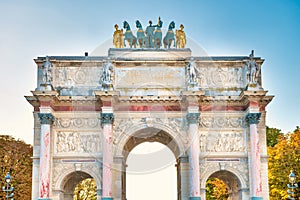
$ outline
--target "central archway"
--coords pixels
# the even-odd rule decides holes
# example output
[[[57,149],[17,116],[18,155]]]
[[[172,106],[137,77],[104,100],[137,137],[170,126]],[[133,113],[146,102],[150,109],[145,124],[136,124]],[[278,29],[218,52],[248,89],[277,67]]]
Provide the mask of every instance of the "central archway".
[[[173,200],[177,200],[177,181],[176,160],[174,154],[164,145],[160,143],[156,142],[145,142],[136,146],[130,153],[128,157],[126,162],[127,166],[126,171],[126,193],[127,199],[136,200],[145,199],[143,200],[160,199]]]
[[[152,127],[148,127],[137,131],[133,134],[129,138],[124,146],[122,154],[124,159],[123,165],[122,182],[122,200],[126,200],[127,195],[126,194],[126,174],[127,172],[126,167],[127,159],[130,153],[134,148],[143,143],[152,142],[156,142],[162,144],[163,147],[165,147],[154,153],[148,154],[144,159],[152,162],[145,162],[140,166],[134,166],[132,173],[147,172],[145,173],[153,172],[161,170],[166,167],[172,165],[174,166],[174,161],[176,164],[176,176],[175,180],[177,180],[177,198],[175,199],[181,200],[181,190],[180,185],[181,187],[180,176],[181,178],[180,169],[180,161],[179,157],[181,156],[181,151],[177,143],[172,136],[163,130],[156,128]],[[163,159],[168,151],[173,153],[172,159]]]

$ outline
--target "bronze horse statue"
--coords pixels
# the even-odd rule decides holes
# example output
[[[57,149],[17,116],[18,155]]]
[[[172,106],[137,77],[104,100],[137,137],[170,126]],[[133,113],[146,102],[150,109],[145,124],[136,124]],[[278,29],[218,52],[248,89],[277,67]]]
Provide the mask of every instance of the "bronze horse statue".
[[[133,34],[130,28],[130,26],[127,21],[124,21],[123,24],[123,28],[126,30],[124,36],[124,46],[126,46],[125,42],[127,41],[130,47],[131,49],[133,45],[136,49],[137,39]]]
[[[165,36],[163,39],[164,48],[168,48],[166,47],[170,48],[171,44],[172,44],[172,40],[173,42],[174,48],[175,46],[175,35],[173,30],[175,27],[175,23],[173,20],[169,25],[167,34]]]

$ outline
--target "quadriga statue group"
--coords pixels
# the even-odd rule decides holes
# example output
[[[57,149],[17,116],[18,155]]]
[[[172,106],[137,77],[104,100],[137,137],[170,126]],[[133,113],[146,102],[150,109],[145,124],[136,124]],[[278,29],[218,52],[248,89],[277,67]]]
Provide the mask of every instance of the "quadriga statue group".
[[[152,25],[152,21],[150,21],[144,32],[142,25],[138,19],[136,22],[137,33],[136,36],[132,33],[129,23],[126,21],[123,22],[123,29],[119,30],[119,26],[115,23],[115,30],[113,36],[113,45],[117,48],[122,48],[126,47],[126,42],[130,47],[130,48],[139,46],[141,48],[161,48],[163,43],[164,48],[170,48],[173,44],[173,47],[180,48],[185,48],[186,42],[186,36],[184,31],[184,27],[181,23],[179,30],[174,33],[173,29],[175,28],[175,22],[173,21],[169,24],[167,34],[162,39],[162,33],[161,29],[163,24],[159,16],[157,25]],[[124,30],[122,30],[125,29],[125,33]]]

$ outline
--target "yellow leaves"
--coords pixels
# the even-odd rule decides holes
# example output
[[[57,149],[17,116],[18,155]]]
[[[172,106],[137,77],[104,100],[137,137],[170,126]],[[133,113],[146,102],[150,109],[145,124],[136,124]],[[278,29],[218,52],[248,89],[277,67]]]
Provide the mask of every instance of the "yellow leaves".
[[[97,199],[96,186],[97,188],[95,180],[91,178],[89,178],[82,181],[78,184],[76,185],[74,193],[74,200],[95,200]]]
[[[268,154],[269,158],[268,165],[269,169],[268,173],[269,181],[269,186],[270,200],[287,199],[288,196],[287,191],[288,176],[291,169],[294,169],[296,176],[300,177],[300,154],[299,156],[300,148],[300,129],[298,129],[293,133],[283,135],[279,135],[278,139],[278,143],[272,147],[268,147]]]
[[[32,146],[24,143],[24,142],[17,140],[10,136],[4,135],[0,135],[0,177],[4,177],[7,172],[10,172],[12,179],[12,183],[15,188],[14,195],[15,199],[31,199],[31,184],[32,176],[31,178],[32,166]],[[0,192],[0,199],[5,199],[5,193]]]
[[[221,180],[217,178],[209,178],[206,183],[206,199],[209,200],[223,200],[227,199],[229,195],[228,194],[228,190],[226,184]]]

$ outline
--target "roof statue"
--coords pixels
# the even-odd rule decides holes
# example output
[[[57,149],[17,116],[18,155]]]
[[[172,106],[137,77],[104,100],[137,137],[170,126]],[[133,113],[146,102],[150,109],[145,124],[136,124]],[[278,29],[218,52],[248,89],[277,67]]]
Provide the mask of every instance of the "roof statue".
[[[43,84],[51,84],[52,80],[52,70],[53,66],[51,62],[50,63],[49,58],[50,57],[46,56],[46,60],[43,65],[42,68],[43,78],[42,80]]]
[[[123,48],[124,46],[124,42],[123,37],[124,37],[123,33],[123,29],[119,30],[118,27],[117,23],[116,25],[115,23],[115,31],[113,35],[113,44],[115,47],[116,48]]]
[[[123,28],[126,30],[124,36],[125,36],[124,39],[124,47],[126,46],[125,42],[127,41],[131,49],[133,45],[136,48],[137,39],[133,34],[131,30],[130,26],[127,21],[124,21],[123,24]]]
[[[102,70],[102,74],[100,84],[101,82],[102,88],[102,89],[106,91],[111,90],[113,86],[112,83],[112,77],[113,69],[114,67],[109,58],[108,58],[104,64]]]
[[[183,32],[184,27],[181,23],[180,28],[180,30],[176,30],[176,47],[179,48],[185,48],[186,42],[186,36],[184,30]]]
[[[250,59],[247,64],[248,66],[248,80],[249,84],[252,84],[257,85],[258,83],[258,78],[260,71],[260,67],[256,62],[254,59],[254,50],[252,50],[250,55],[249,56]]]
[[[146,46],[147,37],[146,36],[144,31],[142,27],[142,25],[138,19],[136,22],[136,28],[138,28],[137,33],[137,42],[140,48],[145,48]]]
[[[169,25],[167,34],[165,36],[163,40],[164,46],[164,48],[168,48],[166,47],[170,48],[171,44],[172,44],[172,40],[175,48],[175,40],[174,33],[173,29],[175,28],[175,23],[173,20]]]
[[[154,33],[154,48],[160,48],[162,44],[162,32],[161,30],[163,22],[161,20],[159,16],[158,20],[158,24],[156,25],[156,29]]]
[[[137,32],[135,36],[130,27],[129,23],[126,21],[123,22],[123,28],[126,30],[123,34],[123,29],[119,30],[117,24],[115,24],[115,30],[113,36],[113,44],[115,48],[124,48],[127,44],[131,49],[132,47],[136,48],[137,46],[140,48],[155,48],[157,49],[162,47],[162,43],[164,48],[171,48],[173,43],[173,48],[185,48],[186,42],[186,36],[183,30],[185,28],[181,23],[180,30],[176,30],[176,36],[174,33],[173,29],[175,29],[175,22],[173,21],[169,24],[167,32],[163,38],[162,35],[162,30],[163,22],[159,16],[157,25],[153,25],[151,20],[149,20],[149,24],[144,31],[142,24],[139,20],[136,20],[136,24]]]
[[[146,47],[149,48],[154,48],[154,33],[156,25],[152,25],[152,21],[150,19],[149,24],[146,29],[147,40],[147,44]]]

